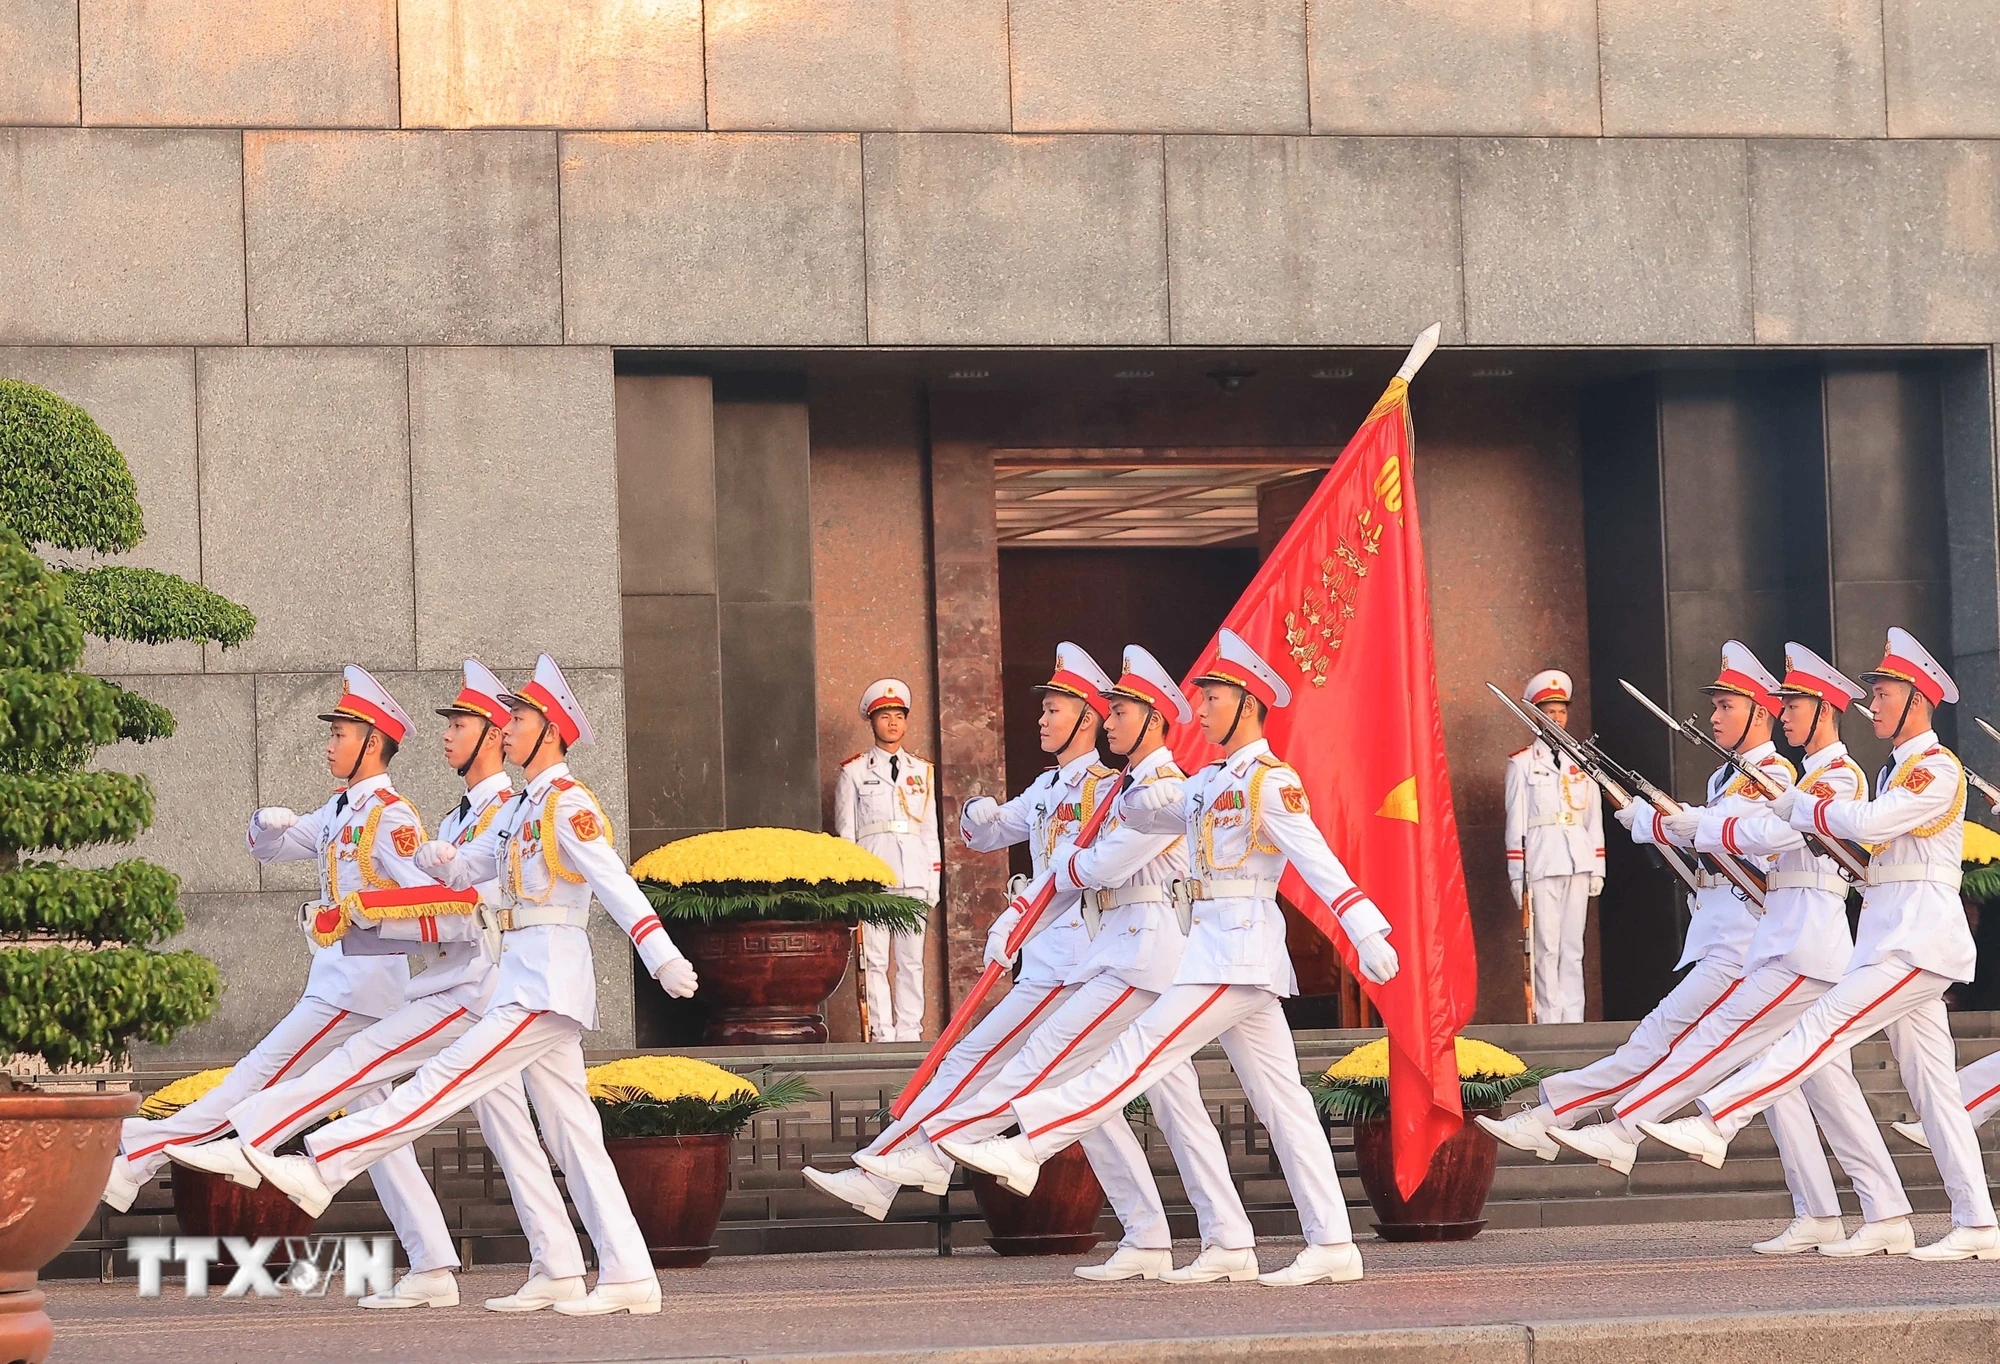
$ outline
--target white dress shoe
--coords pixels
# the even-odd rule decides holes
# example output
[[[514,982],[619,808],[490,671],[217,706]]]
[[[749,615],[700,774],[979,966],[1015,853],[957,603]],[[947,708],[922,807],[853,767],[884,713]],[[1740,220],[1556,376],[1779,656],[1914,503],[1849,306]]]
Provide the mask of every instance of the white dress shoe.
[[[900,1185],[920,1187],[927,1194],[942,1195],[948,1192],[953,1169],[951,1165],[939,1159],[925,1144],[886,1154],[857,1153],[854,1157],[855,1164],[867,1172]]]
[[[1308,1245],[1290,1265],[1283,1269],[1259,1275],[1258,1282],[1269,1286],[1303,1286],[1324,1280],[1335,1283],[1357,1281],[1363,1277],[1362,1259],[1357,1247],[1350,1242],[1330,1245]]]
[[[1626,1138],[1610,1123],[1568,1130],[1551,1128],[1548,1136],[1556,1143],[1593,1159],[1601,1165],[1623,1175],[1631,1174],[1638,1150],[1638,1144]]]
[[[1480,1115],[1474,1119],[1480,1127],[1510,1147],[1533,1154],[1546,1161],[1555,1161],[1560,1151],[1550,1138],[1548,1126],[1538,1108],[1529,1108],[1504,1119],[1496,1120]]]
[[[997,1138],[964,1144],[948,1139],[935,1144],[951,1160],[995,1176],[1011,1191],[1023,1197],[1031,1195],[1038,1180],[1040,1164],[1030,1153],[1025,1138]]]
[[[1916,1261],[1935,1262],[1974,1259],[1983,1261],[2000,1260],[2000,1227],[1954,1227],[1946,1236],[1937,1241],[1910,1251],[1910,1258]]]
[[[244,1187],[254,1189],[263,1183],[262,1177],[244,1154],[243,1142],[235,1138],[224,1138],[199,1145],[180,1145],[168,1147],[167,1153],[172,1162],[221,1176]]]
[[[101,1195],[101,1201],[115,1211],[122,1213],[129,1211],[143,1185],[133,1174],[131,1165],[120,1155],[113,1160],[105,1188]]]
[[[1080,1278],[1097,1282],[1113,1282],[1136,1278],[1154,1280],[1173,1268],[1171,1250],[1160,1248],[1125,1247],[1121,1245],[1104,1264],[1078,1267],[1073,1272]]]
[[[269,1181],[311,1217],[318,1218],[330,1203],[335,1191],[326,1184],[319,1173],[316,1160],[306,1155],[269,1155],[253,1147],[242,1147],[244,1155],[260,1175]]]
[[[1822,1246],[1834,1244],[1845,1238],[1843,1219],[1836,1216],[1822,1217],[1798,1216],[1776,1237],[1754,1243],[1751,1248],[1755,1253],[1772,1256],[1795,1255]]]
[[[1873,1254],[1904,1255],[1911,1253],[1915,1245],[1913,1228],[1906,1216],[1865,1223],[1852,1236],[1840,1241],[1818,1247],[1818,1254],[1838,1258],[1854,1258]]]
[[[885,1197],[870,1175],[866,1171],[855,1169],[833,1172],[823,1172],[809,1166],[802,1169],[802,1176],[809,1185],[847,1204],[879,1222],[886,1219],[894,1195]]]
[[[521,1289],[510,1295],[486,1299],[484,1305],[487,1310],[505,1313],[521,1313],[538,1311],[560,1302],[582,1298],[586,1291],[583,1277],[552,1279],[539,1274],[531,1276]]]
[[[1712,1168],[1720,1168],[1726,1159],[1728,1144],[1708,1118],[1696,1116],[1664,1123],[1642,1122],[1637,1125],[1643,1133],[1671,1147]]]
[[[423,1307],[456,1307],[459,1303],[459,1293],[455,1275],[448,1269],[406,1273],[387,1293],[372,1293],[361,1298],[358,1304],[361,1308],[388,1310]]]
[[[1896,1133],[1915,1144],[1927,1150],[1931,1149],[1931,1143],[1920,1120],[1910,1122],[1893,1122],[1889,1125]]]
[[[1160,1276],[1162,1282],[1181,1284],[1205,1283],[1218,1281],[1243,1282],[1257,1278],[1259,1271],[1254,1248],[1233,1249],[1208,1245],[1188,1267],[1164,1270]]]
[[[657,1277],[623,1283],[607,1284],[600,1281],[597,1287],[584,1297],[568,1299],[554,1303],[553,1310],[567,1316],[594,1316],[628,1312],[634,1315],[658,1314],[662,1309],[661,1291]]]

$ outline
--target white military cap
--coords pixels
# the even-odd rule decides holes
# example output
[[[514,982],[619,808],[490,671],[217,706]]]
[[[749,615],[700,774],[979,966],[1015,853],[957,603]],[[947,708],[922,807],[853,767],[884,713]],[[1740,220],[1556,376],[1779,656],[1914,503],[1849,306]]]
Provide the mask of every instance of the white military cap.
[[[1109,694],[1141,701],[1156,708],[1175,723],[1186,725],[1192,718],[1192,712],[1184,693],[1149,651],[1139,645],[1127,645],[1121,661],[1122,676],[1108,690]]]
[[[1573,698],[1573,685],[1570,675],[1559,669],[1546,669],[1532,676],[1525,685],[1522,698],[1526,704],[1537,705],[1546,702],[1570,702]]]
[[[1034,687],[1035,691],[1052,691],[1081,699],[1102,717],[1108,715],[1109,704],[1104,695],[1112,686],[1111,680],[1087,652],[1072,642],[1064,641],[1057,646],[1054,672],[1049,681]]]
[[[508,719],[508,708],[502,698],[507,691],[496,675],[475,659],[465,659],[463,666],[462,688],[452,702],[436,711],[438,715],[448,717],[467,715],[483,719],[494,725],[505,725]]]
[[[1775,694],[1778,682],[1745,644],[1733,639],[1725,642],[1722,652],[1722,659],[1717,679],[1699,690],[1709,694],[1734,694],[1744,696],[1775,714],[1781,711],[1782,703]]]
[[[1887,678],[1909,682],[1934,705],[1942,703],[1956,703],[1959,698],[1958,688],[1952,679],[1918,640],[1902,627],[1889,627],[1884,658],[1876,668],[1860,675],[1864,681]]]
[[[1286,707],[1292,698],[1290,688],[1250,645],[1231,629],[1225,627],[1219,630],[1216,660],[1205,673],[1193,680],[1197,683],[1218,682],[1238,686],[1273,708]]]
[[[1836,669],[1808,647],[1795,641],[1787,642],[1785,657],[1786,675],[1774,691],[1780,698],[1812,696],[1831,704],[1838,710],[1844,711],[1852,701],[1866,695],[1861,687]]]
[[[344,668],[344,692],[332,710],[317,717],[325,722],[343,719],[357,720],[375,727],[400,746],[411,727],[411,720],[386,689],[365,668],[350,664]]]
[[[517,690],[502,697],[509,705],[524,703],[537,709],[554,724],[568,746],[592,742],[595,734],[554,659],[546,653],[539,655],[532,679]]]
[[[871,718],[875,711],[888,707],[898,707],[908,711],[911,707],[911,690],[905,682],[895,678],[884,678],[874,682],[864,690],[860,704],[860,713],[864,719]]]

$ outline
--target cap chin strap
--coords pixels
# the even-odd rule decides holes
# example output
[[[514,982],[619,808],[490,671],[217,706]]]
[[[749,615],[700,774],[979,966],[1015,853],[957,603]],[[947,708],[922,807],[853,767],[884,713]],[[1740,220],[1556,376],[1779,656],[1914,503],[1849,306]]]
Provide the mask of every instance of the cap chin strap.
[[[543,722],[535,744],[520,765],[524,771],[531,766],[540,749],[548,736],[551,725],[549,718],[544,713],[541,717]]]
[[[343,785],[352,786],[359,768],[365,760],[366,750],[368,738],[377,732],[376,727],[372,724],[363,722],[367,727],[367,733],[365,733],[353,764],[343,780]]]
[[[1148,701],[1146,705],[1147,715],[1132,743],[1122,750],[1113,748],[1114,755],[1128,760],[1133,752],[1143,740],[1158,709]]]
[[[1726,747],[1733,753],[1741,751],[1743,745],[1747,740],[1749,730],[1756,714],[1757,704],[1753,700],[1751,711],[1747,713],[1743,726],[1736,741]]]
[[[1892,744],[1900,744],[1902,732],[1918,691],[1914,684],[1910,684],[1907,696],[1896,726],[1890,737]]]
[[[455,768],[456,774],[463,780],[471,766],[477,761],[485,739],[493,728],[491,719],[481,716],[481,730],[466,761]]]
[[[1246,713],[1247,703],[1250,698],[1246,688],[1238,687],[1239,699],[1235,714],[1231,724],[1218,745],[1226,750],[1231,739],[1240,726],[1241,721]]]
[[[1086,714],[1091,713],[1087,702],[1083,704],[1069,734],[1055,752],[1058,766],[1062,763],[1061,755],[1067,751],[1079,733]]]

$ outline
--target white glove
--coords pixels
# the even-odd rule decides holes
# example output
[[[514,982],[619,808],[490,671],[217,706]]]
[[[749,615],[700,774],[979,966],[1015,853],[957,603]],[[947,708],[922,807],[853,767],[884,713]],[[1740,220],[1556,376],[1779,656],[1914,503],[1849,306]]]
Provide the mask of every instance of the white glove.
[[[1006,942],[1021,918],[1022,910],[1018,901],[1009,906],[994,922],[989,931],[983,960],[987,963],[1011,967],[1014,957],[1006,951]]]
[[[1789,786],[1771,799],[1771,809],[1781,819],[1789,822],[1791,815],[1801,796],[1800,789],[1796,786]]]
[[[1684,807],[1678,811],[1661,817],[1661,826],[1678,839],[1693,841],[1699,826],[1704,811],[1699,807]]]
[[[299,816],[293,810],[283,807],[266,807],[256,811],[253,816],[253,821],[260,832],[277,832],[290,828],[298,822]]]
[[[412,861],[418,869],[432,876],[437,876],[446,865],[457,859],[457,848],[452,844],[438,840],[429,840],[420,845],[412,856]]]
[[[653,973],[655,979],[669,996],[676,998],[689,998],[695,994],[698,986],[697,973],[691,962],[685,956],[677,956],[662,963]]]
[[[1122,800],[1127,808],[1137,811],[1153,812],[1169,809],[1179,804],[1185,797],[1185,781],[1178,779],[1167,778],[1147,784],[1127,793]]]
[[[1591,899],[1601,896],[1605,883],[1604,876],[1595,874],[1591,876],[1588,894]]]
[[[1379,985],[1386,984],[1399,973],[1399,960],[1385,933],[1378,932],[1362,939],[1355,946],[1361,975],[1372,983]]]
[[[962,823],[969,828],[984,828],[998,822],[1002,816],[1001,807],[992,797],[974,797],[964,804],[961,811]]]
[[[1524,886],[1524,881],[1519,879],[1510,879],[1510,887],[1514,903],[1517,909],[1522,905]]]
[[[1613,816],[1617,823],[1629,831],[1641,812],[1641,804],[1636,800],[1630,802],[1614,811]]]

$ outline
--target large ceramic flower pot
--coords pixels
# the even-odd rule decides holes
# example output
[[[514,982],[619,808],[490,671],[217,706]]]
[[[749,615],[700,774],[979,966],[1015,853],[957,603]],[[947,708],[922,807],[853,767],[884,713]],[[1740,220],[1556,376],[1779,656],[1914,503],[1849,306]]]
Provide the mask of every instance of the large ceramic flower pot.
[[[852,951],[853,928],[840,921],[736,920],[710,924],[674,923],[673,939],[694,965],[701,979],[700,999],[710,1010],[702,1041],[709,1045],[749,1045],[828,1041],[829,1034],[822,1007],[844,977]]]
[[[63,1250],[87,1223],[102,1194],[117,1147],[121,1121],[136,1112],[141,1098],[134,1093],[44,1094],[29,1091],[0,1093],[0,1359],[41,1364],[51,1347],[52,1327],[35,1284],[39,1269]]]
[[[1471,1120],[1478,1114],[1468,1110],[1463,1127],[1434,1152],[1426,1178],[1407,1200],[1399,1194],[1394,1173],[1389,1120],[1367,1119],[1353,1125],[1357,1163],[1362,1186],[1379,1220],[1374,1227],[1388,1241],[1447,1241],[1472,1239],[1484,1226],[1483,1209],[1496,1173],[1497,1141]],[[1498,1117],[1498,1108],[1478,1111],[1489,1117]]]
[[[1104,1202],[1104,1193],[1080,1145],[1072,1145],[1042,1165],[1034,1192],[1026,1199],[1012,1192],[992,1176],[969,1168],[964,1171],[987,1224],[989,1245],[1002,1256],[1069,1255],[1085,1253],[1102,1240],[1097,1225]]]
[[[310,1236],[314,1219],[268,1181],[253,1190],[230,1181],[223,1176],[173,1163],[170,1176],[176,1220],[181,1234],[193,1236],[237,1236],[249,1239],[278,1237],[281,1243],[268,1262],[274,1265],[290,1262],[285,1238]]]
[[[689,1136],[636,1137],[607,1139],[605,1144],[656,1268],[692,1268],[705,1263],[716,1249],[713,1240],[728,1189],[731,1137],[727,1133]]]

